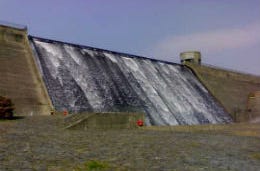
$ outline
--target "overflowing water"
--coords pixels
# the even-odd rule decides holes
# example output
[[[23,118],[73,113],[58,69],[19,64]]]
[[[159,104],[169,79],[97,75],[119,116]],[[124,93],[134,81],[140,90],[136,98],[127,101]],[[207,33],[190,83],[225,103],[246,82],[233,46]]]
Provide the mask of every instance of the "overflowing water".
[[[189,69],[181,65],[149,59],[82,46],[75,45],[37,38],[31,38],[31,45],[35,52],[35,56],[52,102],[56,110],[67,110],[73,112],[93,111],[98,112],[117,111],[142,112],[146,112],[146,124],[151,125],[173,125],[217,123],[225,123],[231,121],[229,115],[216,103],[214,99],[193,74]]]

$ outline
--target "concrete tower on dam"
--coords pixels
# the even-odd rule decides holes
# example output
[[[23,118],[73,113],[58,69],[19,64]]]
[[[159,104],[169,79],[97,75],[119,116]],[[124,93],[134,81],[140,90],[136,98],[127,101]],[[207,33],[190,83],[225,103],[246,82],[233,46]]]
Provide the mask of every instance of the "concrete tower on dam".
[[[12,25],[12,26],[0,24],[0,96],[6,96],[12,99],[12,100],[15,105],[15,114],[17,115],[48,114],[51,107],[51,103],[48,96],[47,92],[44,87],[44,84],[39,73],[34,60],[27,36],[27,28],[24,26]]]
[[[181,63],[184,64],[188,62],[189,63],[197,64],[201,64],[201,53],[198,51],[188,51],[180,53]]]

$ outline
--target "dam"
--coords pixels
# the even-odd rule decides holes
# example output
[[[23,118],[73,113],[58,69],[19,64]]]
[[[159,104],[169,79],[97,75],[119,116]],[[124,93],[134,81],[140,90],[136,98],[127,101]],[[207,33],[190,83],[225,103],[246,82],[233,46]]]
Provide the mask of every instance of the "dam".
[[[240,72],[229,69],[208,65],[201,62],[200,52],[192,51],[181,53],[181,64],[174,63],[128,54],[75,44],[41,38],[28,35],[27,27],[0,23],[0,96],[5,96],[11,98],[15,105],[15,115],[25,116],[30,115],[50,115],[51,111],[61,112],[67,110],[71,113],[112,113],[116,112],[125,113],[140,113],[145,114],[145,121],[147,125],[185,125],[238,122],[255,122],[260,117],[258,101],[258,96],[251,96],[260,90],[260,76]]]
[[[84,46],[67,43],[35,37],[30,36],[29,39],[40,74],[43,79],[50,98],[55,109],[59,111],[67,110],[72,113],[89,112],[141,112],[145,113],[145,121],[146,125],[183,125],[227,123],[232,121],[231,117],[202,84],[188,67],[178,64],[132,55]]]

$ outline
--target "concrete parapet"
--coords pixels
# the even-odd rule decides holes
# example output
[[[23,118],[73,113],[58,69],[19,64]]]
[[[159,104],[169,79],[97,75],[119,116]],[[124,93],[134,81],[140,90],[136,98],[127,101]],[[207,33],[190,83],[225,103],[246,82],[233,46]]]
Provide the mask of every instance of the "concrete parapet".
[[[0,25],[0,41],[2,42],[4,42],[2,41],[7,42],[11,44],[22,45],[24,43],[27,36],[27,29],[19,29],[6,26]]]
[[[136,128],[138,127],[136,123],[139,119],[144,121],[144,114],[142,113],[138,113],[110,112],[106,112],[104,113],[88,113],[72,114],[65,118],[65,127],[69,129],[84,129],[82,130],[89,129],[121,129],[123,128],[127,129]]]

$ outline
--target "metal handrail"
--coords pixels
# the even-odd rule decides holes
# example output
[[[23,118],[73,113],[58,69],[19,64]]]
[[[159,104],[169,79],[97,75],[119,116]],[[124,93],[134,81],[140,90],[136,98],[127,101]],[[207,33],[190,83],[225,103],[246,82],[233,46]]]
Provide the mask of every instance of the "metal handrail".
[[[11,27],[21,30],[27,30],[27,26],[25,25],[18,24],[9,22],[8,21],[4,21],[0,20],[0,26],[4,26]]]

